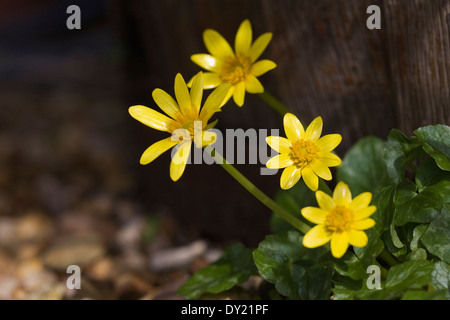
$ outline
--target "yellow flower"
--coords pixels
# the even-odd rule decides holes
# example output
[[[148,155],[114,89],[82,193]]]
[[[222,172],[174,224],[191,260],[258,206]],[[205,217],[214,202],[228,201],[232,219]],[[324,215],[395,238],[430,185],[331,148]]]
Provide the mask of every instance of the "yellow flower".
[[[303,245],[308,248],[315,248],[330,242],[332,255],[336,258],[342,257],[345,253],[349,245],[360,247],[366,246],[368,242],[368,238],[366,234],[363,230],[369,229],[375,225],[375,221],[369,217],[378,209],[374,206],[369,206],[373,195],[369,191],[361,194],[352,200],[351,192],[345,183],[339,182],[334,191],[332,197],[321,191],[316,191],[316,198],[320,208],[312,207],[303,208],[301,212],[304,217],[317,225],[308,231],[303,238]]]
[[[171,137],[162,140],[155,143],[145,150],[140,159],[140,163],[144,165],[150,163],[163,153],[171,148],[176,146],[176,150],[170,165],[170,176],[173,181],[177,181],[182,175],[185,169],[190,153],[192,142],[199,148],[206,146],[214,142],[216,137],[214,132],[209,131],[214,125],[214,123],[207,125],[210,118],[217,112],[219,112],[227,93],[229,90],[229,85],[222,85],[212,92],[205,101],[203,108],[201,107],[203,92],[203,75],[200,71],[193,79],[192,87],[190,92],[181,74],[176,74],[174,88],[175,92],[176,102],[171,96],[161,89],[155,89],[152,93],[153,98],[156,103],[168,116],[147,107],[140,105],[133,106],[129,108],[129,112],[132,117],[146,125],[157,130],[172,133]]]
[[[191,56],[191,60],[198,65],[208,71],[204,75],[204,89],[214,88],[223,83],[231,83],[232,86],[225,100],[225,103],[232,96],[238,107],[243,105],[246,91],[250,93],[260,93],[264,92],[264,88],[257,78],[270,70],[274,69],[277,65],[272,61],[264,59],[256,62],[272,39],[272,33],[265,33],[259,37],[252,43],[252,28],[249,20],[244,20],[241,24],[237,32],[235,39],[235,48],[234,52],[229,44],[217,31],[210,29],[205,30],[203,34],[203,39],[206,47],[210,54],[195,54]]]
[[[341,162],[340,158],[331,152],[341,142],[342,138],[340,134],[331,134],[321,137],[323,122],[321,116],[314,119],[305,131],[301,123],[295,115],[288,113],[283,118],[284,128],[287,138],[270,136],[266,138],[266,142],[276,151],[280,154],[270,159],[266,164],[267,168],[276,169],[285,168],[281,176],[280,183],[282,189],[288,189],[292,187],[303,177],[306,184],[311,190],[317,191],[319,182],[318,177],[328,180],[332,180],[332,175],[329,167],[338,166]]]

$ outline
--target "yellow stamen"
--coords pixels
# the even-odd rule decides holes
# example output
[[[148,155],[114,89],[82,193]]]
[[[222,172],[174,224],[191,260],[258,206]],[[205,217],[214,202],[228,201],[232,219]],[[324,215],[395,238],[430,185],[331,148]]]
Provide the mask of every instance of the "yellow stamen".
[[[294,163],[298,168],[302,168],[308,165],[312,161],[314,160],[319,149],[315,143],[309,141],[303,140],[298,141],[294,141],[292,144],[290,156]]]
[[[336,231],[341,232],[347,230],[350,226],[353,220],[353,215],[351,210],[343,206],[337,206],[332,210],[330,211],[325,220],[325,225],[328,230],[332,232]]]
[[[225,59],[222,68],[220,75],[222,81],[231,83],[235,85],[242,81],[245,81],[247,77],[251,72],[251,66],[252,66],[250,58],[242,55],[237,54],[236,57],[229,57]]]

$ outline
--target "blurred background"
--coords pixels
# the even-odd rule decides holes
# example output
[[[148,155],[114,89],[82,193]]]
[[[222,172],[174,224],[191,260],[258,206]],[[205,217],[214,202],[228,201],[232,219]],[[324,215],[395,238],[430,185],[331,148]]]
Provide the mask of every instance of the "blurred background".
[[[450,125],[450,1],[446,0],[224,0],[92,0],[76,1],[54,0],[3,0],[0,4],[0,299],[179,299],[176,290],[192,272],[216,259],[227,244],[237,241],[255,247],[269,231],[270,212],[242,188],[218,166],[189,165],[180,181],[173,183],[169,177],[170,152],[147,166],[139,165],[140,154],[151,144],[167,135],[144,126],[129,116],[127,107],[138,104],[156,108],[150,93],[158,86],[173,95],[173,79],[179,71],[187,80],[200,70],[190,59],[191,54],[206,52],[201,33],[207,28],[217,29],[232,44],[239,24],[247,18],[252,22],[254,38],[265,32],[273,32],[274,38],[263,56],[276,62],[278,67],[260,78],[265,88],[277,97],[306,124],[319,115],[324,119],[324,133],[341,133],[343,142],[336,151],[341,156],[359,138],[370,134],[385,138],[392,128],[399,128],[409,135],[418,126],[440,123]],[[242,110],[230,102],[220,115],[218,129],[282,129],[281,117],[256,96],[248,94]],[[237,165],[239,169],[272,197],[279,189],[279,176],[259,176],[260,165]],[[80,265],[82,272],[82,290],[68,290],[65,284],[67,267],[72,264]],[[374,3],[382,9],[382,30],[368,30],[366,8]],[[66,8],[74,3],[81,8],[81,30],[68,30]]]

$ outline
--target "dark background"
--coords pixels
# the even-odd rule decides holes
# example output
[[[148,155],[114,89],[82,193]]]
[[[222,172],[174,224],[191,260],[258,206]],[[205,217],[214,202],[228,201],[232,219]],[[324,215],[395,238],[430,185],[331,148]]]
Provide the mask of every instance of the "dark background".
[[[278,67],[260,78],[266,89],[277,97],[306,124],[319,115],[324,118],[324,133],[341,133],[343,141],[336,151],[341,156],[359,138],[370,134],[385,138],[392,128],[398,128],[409,134],[419,126],[439,123],[450,124],[450,1],[446,0],[220,0],[128,0],[87,0],[83,1],[29,0],[9,0],[0,2],[0,216],[10,217],[26,215],[37,210],[55,220],[68,212],[75,212],[74,219],[82,219],[93,212],[105,212],[108,223],[91,222],[99,232],[106,229],[109,222],[125,223],[128,216],[125,207],[148,216],[169,216],[177,227],[172,235],[178,245],[201,237],[220,244],[238,241],[254,246],[267,234],[270,211],[251,196],[218,166],[189,165],[180,181],[173,183],[169,177],[170,152],[146,167],[139,165],[139,156],[150,144],[168,135],[146,127],[128,116],[128,106],[139,104],[157,108],[151,97],[152,89],[159,87],[173,95],[173,79],[179,71],[187,80],[200,70],[190,59],[190,54],[206,52],[202,40],[202,31],[213,27],[232,43],[239,24],[247,17],[252,22],[254,38],[265,32],[273,32],[273,39],[263,56],[276,62]],[[280,116],[254,95],[247,94],[244,107],[240,109],[230,102],[220,115],[218,129],[283,128]],[[259,176],[260,165],[238,165],[239,169],[272,197],[279,188],[279,176]],[[382,9],[382,30],[366,29],[366,8],[374,3]],[[81,30],[68,30],[66,8],[75,3],[81,8]]]

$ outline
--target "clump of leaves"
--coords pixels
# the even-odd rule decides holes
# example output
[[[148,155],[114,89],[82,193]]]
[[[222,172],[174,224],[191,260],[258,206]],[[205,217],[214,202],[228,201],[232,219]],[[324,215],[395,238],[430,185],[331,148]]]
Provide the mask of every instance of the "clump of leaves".
[[[337,180],[347,183],[355,196],[366,191],[373,193],[372,204],[377,206],[377,211],[372,217],[376,222],[376,226],[367,231],[369,242],[364,248],[353,247],[340,259],[333,258],[328,247],[309,249],[302,246],[302,234],[273,214],[271,222],[272,234],[268,235],[256,249],[248,249],[239,244],[229,247],[221,259],[196,273],[180,288],[179,293],[191,299],[199,298],[203,294],[221,292],[247,280],[250,274],[258,274],[274,286],[281,296],[294,299],[450,299],[450,127],[443,125],[433,125],[417,129],[412,137],[408,137],[398,130],[392,130],[385,141],[375,137],[366,137],[357,142],[347,153],[337,172]],[[293,214],[304,221],[300,213],[301,208],[316,205],[314,194],[301,182],[287,191],[280,190],[276,197],[278,203]]]

